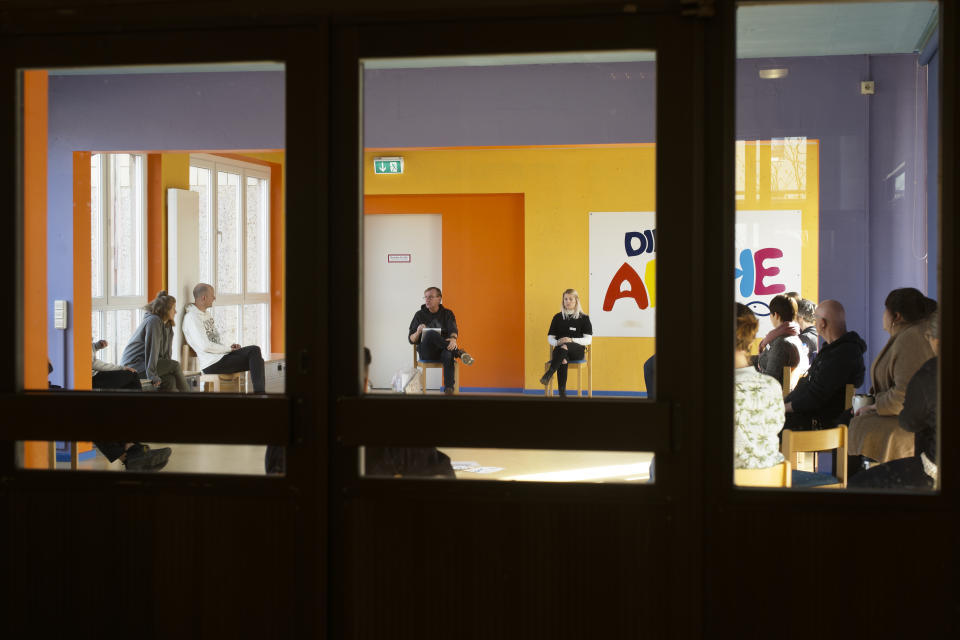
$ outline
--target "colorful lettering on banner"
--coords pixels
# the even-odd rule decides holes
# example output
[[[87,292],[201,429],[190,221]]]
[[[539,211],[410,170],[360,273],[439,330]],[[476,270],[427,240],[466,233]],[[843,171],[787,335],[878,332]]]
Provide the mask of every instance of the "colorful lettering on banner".
[[[633,299],[640,310],[655,306],[655,258],[646,264],[644,277],[643,281],[635,269],[625,262],[615,274],[606,290],[603,306],[603,310],[608,312],[612,310],[615,302],[620,299],[627,298]],[[621,289],[624,283],[630,284],[628,289]],[[644,279],[648,284],[644,285]]]
[[[745,248],[740,253],[739,259],[740,267],[735,269],[735,278],[740,278],[739,290],[741,296],[745,298],[754,295],[775,295],[786,291],[786,286],[781,283],[766,284],[765,278],[780,275],[780,268],[776,266],[766,266],[764,261],[783,258],[783,251],[777,248],[769,247],[754,251]]]
[[[656,218],[653,212],[592,212],[590,216],[590,313],[596,336],[651,337],[655,336],[656,296]],[[768,306],[771,296],[790,290],[800,291],[802,232],[800,211],[737,211],[737,263],[734,280],[736,299],[746,304],[760,317],[769,316]]]
[[[655,241],[656,229],[651,230],[649,229],[642,232],[633,231],[625,233],[624,242],[626,255],[629,257],[637,256],[643,253],[655,253]],[[633,240],[638,243],[634,246]]]
[[[656,215],[652,212],[590,212],[589,217],[589,308],[595,336],[651,337],[655,335],[656,305]]]
[[[800,211],[737,211],[735,234],[737,257],[735,272],[735,296],[738,301],[748,306],[760,320],[759,334],[763,335],[772,328],[769,322],[769,304],[772,297],[787,291],[802,291],[803,232],[802,227],[802,215]]]

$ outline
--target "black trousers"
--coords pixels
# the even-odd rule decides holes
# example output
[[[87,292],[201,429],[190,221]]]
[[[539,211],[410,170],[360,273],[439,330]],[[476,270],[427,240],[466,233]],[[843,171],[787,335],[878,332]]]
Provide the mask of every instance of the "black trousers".
[[[447,349],[447,341],[441,337],[438,331],[423,331],[418,348],[418,353],[421,360],[441,361],[443,369],[443,383],[445,389],[455,387],[455,360],[463,352],[459,349],[451,350]]]
[[[203,374],[235,373],[245,371],[250,371],[251,379],[255,393],[264,393],[265,386],[264,362],[259,345],[251,345],[233,351],[224,355],[220,360],[204,369]]]
[[[142,391],[139,375],[135,372],[125,370],[100,371],[92,379],[92,385],[94,389],[122,389]],[[125,450],[125,442],[94,442],[95,446],[113,463]]]
[[[900,488],[933,489],[934,483],[933,479],[924,472],[923,465],[919,455],[912,457],[892,460],[886,463],[874,466],[849,478],[848,485],[850,487],[892,489]]]
[[[557,375],[557,386],[560,393],[565,394],[568,372],[568,364],[563,364],[563,360],[580,360],[584,359],[585,353],[585,349],[583,345],[571,342],[565,345],[559,345],[555,347],[552,352],[552,358],[550,368],[556,371]],[[567,346],[567,350],[562,347]]]
[[[285,474],[286,468],[285,447],[281,445],[268,445],[265,454],[265,472],[268,474]]]
[[[92,377],[92,387],[95,389],[125,389],[141,391],[142,389],[138,373],[125,370],[117,370],[115,371],[101,371]]]
[[[124,442],[94,442],[94,444],[99,451],[112,463],[122,455],[126,449]]]

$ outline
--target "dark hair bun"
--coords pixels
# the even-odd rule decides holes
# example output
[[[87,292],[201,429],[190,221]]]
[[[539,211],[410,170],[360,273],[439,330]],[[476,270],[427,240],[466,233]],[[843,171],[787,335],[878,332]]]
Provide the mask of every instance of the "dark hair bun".
[[[885,301],[885,307],[892,314],[899,314],[906,323],[913,323],[924,319],[937,310],[937,302],[925,296],[918,290],[914,288],[900,288],[890,292]]]
[[[160,290],[157,295],[159,297],[168,295],[166,290]]]

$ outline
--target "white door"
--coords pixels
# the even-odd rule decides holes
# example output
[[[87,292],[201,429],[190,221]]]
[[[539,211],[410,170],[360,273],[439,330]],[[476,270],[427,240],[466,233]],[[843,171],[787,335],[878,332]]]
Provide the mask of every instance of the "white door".
[[[412,347],[406,338],[412,317],[423,303],[423,290],[431,286],[442,287],[442,218],[440,214],[370,214],[364,216],[364,340],[372,355],[370,381],[372,388],[388,389],[394,373],[400,369],[408,369],[413,366]],[[428,370],[427,388],[441,388],[442,377],[439,369]]]

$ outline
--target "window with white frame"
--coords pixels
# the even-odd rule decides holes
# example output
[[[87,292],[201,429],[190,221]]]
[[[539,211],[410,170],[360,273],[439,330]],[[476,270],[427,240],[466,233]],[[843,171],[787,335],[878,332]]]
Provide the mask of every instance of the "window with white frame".
[[[216,301],[212,311],[225,344],[259,345],[264,354],[270,353],[270,276],[269,269],[270,173],[265,167],[215,156],[192,155],[190,165],[190,188],[200,195],[199,229],[200,263],[199,268],[200,280],[215,285]]]
[[[107,340],[109,346],[97,356],[102,360],[116,363],[142,316],[142,307],[147,303],[146,282],[146,157],[139,154],[116,154],[98,153],[91,156],[91,250],[92,340]]]

